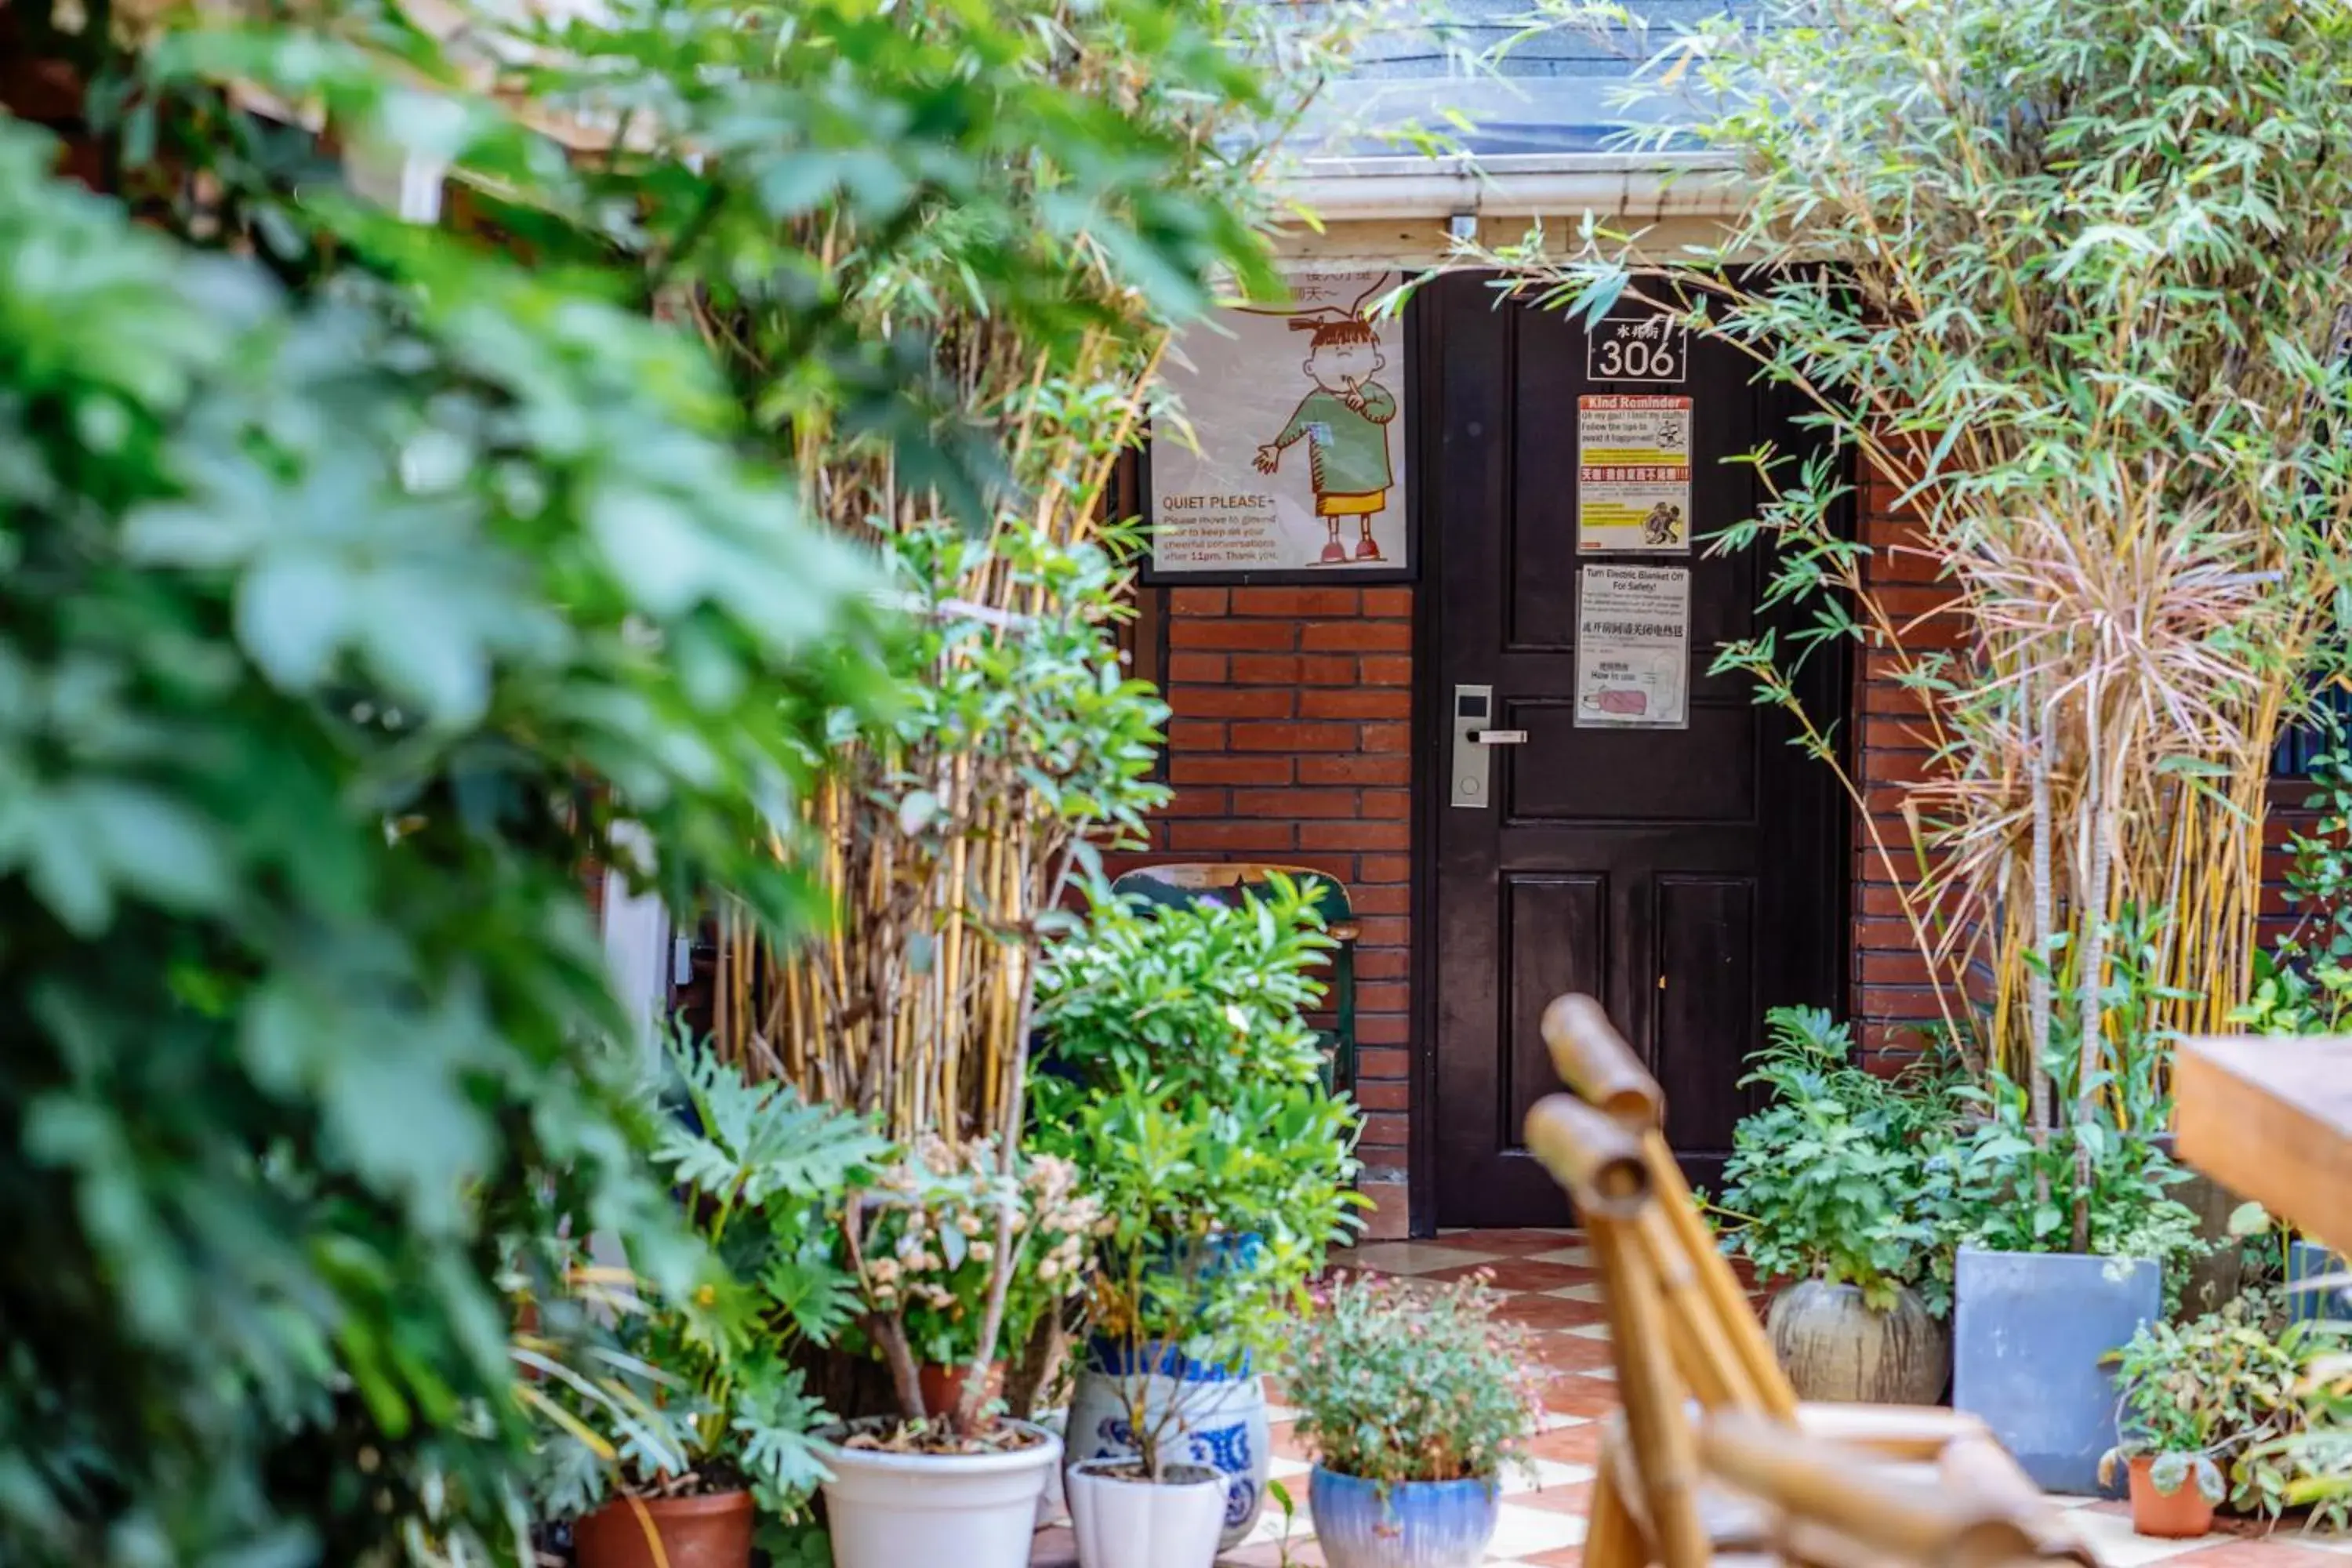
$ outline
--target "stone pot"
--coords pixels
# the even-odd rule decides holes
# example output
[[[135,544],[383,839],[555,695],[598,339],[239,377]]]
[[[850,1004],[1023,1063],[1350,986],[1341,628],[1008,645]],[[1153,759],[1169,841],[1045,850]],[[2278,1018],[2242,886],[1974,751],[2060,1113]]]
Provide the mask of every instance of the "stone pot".
[[[1948,1380],[1951,1358],[1950,1334],[1908,1288],[1899,1288],[1894,1307],[1882,1311],[1866,1305],[1859,1287],[1809,1279],[1794,1283],[1775,1295],[1767,1313],[1767,1329],[1778,1359],[1801,1400],[1923,1405],[1939,1401]]]
[[[1961,1247],[1956,1260],[1953,1405],[1979,1417],[2042,1490],[2084,1496],[2101,1491],[2098,1459],[2115,1441],[2116,1390],[2104,1357],[2162,1314],[2161,1268],[2156,1261],[2066,1254],[2019,1253]]]
[[[698,1496],[645,1499],[617,1498],[577,1521],[572,1531],[579,1568],[656,1568],[666,1561],[669,1568],[750,1568],[755,1515],[751,1494],[743,1489]],[[660,1553],[654,1550],[654,1537],[659,1539]]]

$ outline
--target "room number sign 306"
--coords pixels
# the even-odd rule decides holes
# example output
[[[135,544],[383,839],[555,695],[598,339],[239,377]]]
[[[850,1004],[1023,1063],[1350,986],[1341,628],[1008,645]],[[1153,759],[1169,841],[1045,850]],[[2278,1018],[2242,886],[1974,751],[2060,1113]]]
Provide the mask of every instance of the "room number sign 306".
[[[1655,315],[1636,319],[1609,319],[1591,330],[1587,344],[1587,376],[1590,381],[1679,384],[1685,380],[1688,356],[1688,328],[1668,318]]]

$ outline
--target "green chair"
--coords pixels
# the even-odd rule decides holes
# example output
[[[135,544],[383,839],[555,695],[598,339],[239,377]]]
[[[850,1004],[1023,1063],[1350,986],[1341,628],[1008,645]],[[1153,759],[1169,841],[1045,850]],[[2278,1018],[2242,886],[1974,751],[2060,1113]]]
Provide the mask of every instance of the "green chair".
[[[1308,895],[1338,947],[1332,957],[1329,990],[1335,1016],[1335,1028],[1318,1032],[1327,1058],[1326,1082],[1336,1090],[1345,1092],[1353,1088],[1356,1062],[1356,1011],[1354,951],[1359,934],[1346,885],[1324,872],[1277,864],[1249,862],[1191,862],[1156,865],[1129,871],[1115,879],[1113,891],[1144,907],[1187,906],[1209,902],[1237,908],[1247,897],[1270,892],[1270,875],[1282,873]]]

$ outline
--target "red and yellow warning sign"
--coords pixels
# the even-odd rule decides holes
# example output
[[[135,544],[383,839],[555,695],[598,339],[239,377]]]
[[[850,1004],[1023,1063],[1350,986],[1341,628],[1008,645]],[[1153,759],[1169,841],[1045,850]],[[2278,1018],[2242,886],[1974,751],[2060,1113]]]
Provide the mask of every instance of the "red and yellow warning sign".
[[[1691,546],[1693,399],[1689,396],[1591,395],[1578,398],[1577,550],[1579,553],[1689,553]]]

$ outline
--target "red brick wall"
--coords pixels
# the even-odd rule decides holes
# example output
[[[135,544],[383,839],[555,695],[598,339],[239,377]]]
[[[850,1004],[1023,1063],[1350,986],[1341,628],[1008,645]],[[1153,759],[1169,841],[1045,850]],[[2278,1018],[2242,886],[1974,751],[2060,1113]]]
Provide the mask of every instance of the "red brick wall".
[[[1348,886],[1360,931],[1356,954],[1359,1049],[1357,1096],[1364,1110],[1365,1192],[1376,1200],[1375,1235],[1404,1234],[1409,1081],[1412,591],[1407,587],[1175,588],[1166,594],[1164,691],[1171,707],[1168,773],[1174,797],[1152,825],[1150,860],[1255,860],[1297,865],[1333,875]]]
[[[1881,1059],[1915,1053],[1922,1044],[1918,1030],[1940,1019],[1927,966],[1896,893],[1896,878],[1915,866],[1912,833],[1902,808],[1907,788],[1927,776],[1934,747],[1922,699],[1895,679],[1901,660],[1890,648],[1870,646],[1855,662],[1851,769],[1865,800],[1853,823],[1853,947],[1849,974],[1849,1006],[1864,1055]],[[1895,505],[1898,490],[1885,479],[1874,478],[1864,485],[1863,535],[1873,550],[1868,576],[1906,648],[1915,653],[1955,646],[1958,618],[1935,613],[1951,600],[1950,585],[1937,582],[1934,563],[1913,549],[1916,532]]]

